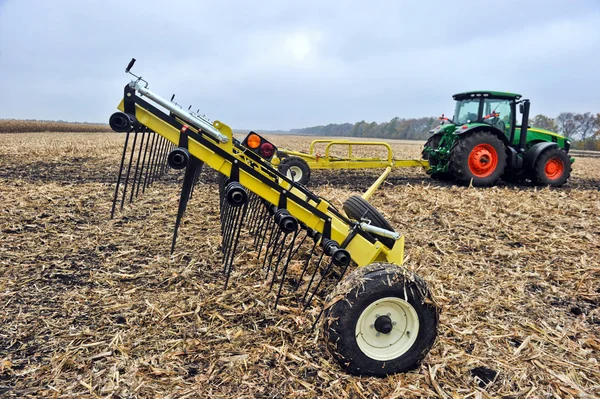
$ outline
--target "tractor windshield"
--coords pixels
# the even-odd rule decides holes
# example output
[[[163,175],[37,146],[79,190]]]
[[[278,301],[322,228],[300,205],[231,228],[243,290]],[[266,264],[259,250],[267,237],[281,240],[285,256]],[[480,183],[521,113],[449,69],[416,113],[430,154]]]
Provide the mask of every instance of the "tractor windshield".
[[[485,99],[482,117],[486,118],[481,121],[487,123],[497,128],[503,132],[506,132],[510,125],[512,113],[511,110],[511,105],[509,100],[501,99]]]
[[[465,124],[471,122],[475,122],[478,118],[478,114],[480,102],[479,98],[474,99],[468,99],[457,101],[456,106],[454,121],[458,124]]]

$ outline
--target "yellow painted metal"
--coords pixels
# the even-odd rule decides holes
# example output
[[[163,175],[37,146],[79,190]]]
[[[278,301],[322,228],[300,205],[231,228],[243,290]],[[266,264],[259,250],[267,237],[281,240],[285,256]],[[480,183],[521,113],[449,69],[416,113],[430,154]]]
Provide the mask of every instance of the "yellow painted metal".
[[[392,167],[387,167],[385,171],[382,174],[372,185],[362,196],[362,198],[368,201],[369,199],[373,194],[379,187],[391,172],[392,171]]]
[[[386,261],[392,263],[401,264],[404,252],[403,241],[397,241],[391,250],[379,242],[372,243],[360,235],[355,235],[346,247],[354,261],[360,266],[365,266],[377,261]],[[309,199],[299,190],[293,187],[288,182],[282,181],[277,183],[284,189],[298,196],[301,202],[307,203],[326,213],[331,223],[331,238],[339,243],[343,242],[350,233],[348,225],[329,210],[331,205],[326,201],[321,199],[318,203]],[[210,167],[225,175],[230,177],[232,166],[231,162],[201,143],[188,136],[188,149],[190,153]],[[142,124],[173,143],[178,145],[180,132],[177,128],[159,118],[150,112],[136,104],[135,111],[135,117]],[[241,185],[270,203],[275,205],[279,204],[280,193],[240,167],[239,172],[239,181]],[[326,222],[318,216],[301,205],[288,197],[286,207],[290,214],[309,227],[323,234]],[[214,140],[214,143],[235,157],[235,162],[243,162],[249,165],[253,165],[254,170],[265,177],[271,179],[270,175],[254,162],[250,162],[246,157],[243,151],[232,146],[231,128],[216,120],[212,125],[229,138],[228,143],[221,143]],[[122,112],[125,108],[122,101],[118,107]],[[192,126],[188,127],[197,132]]]
[[[427,171],[430,167],[429,162],[425,160],[410,160],[394,159],[391,146],[387,142],[371,141],[360,141],[340,140],[318,139],[311,142],[309,149],[309,153],[280,149],[280,151],[290,156],[300,157],[307,162],[308,166],[312,169],[378,169],[390,167],[395,168],[399,168],[420,167]],[[353,148],[361,146],[382,147],[386,152],[386,158],[366,157],[358,157],[354,156]],[[339,157],[331,155],[332,147],[344,146],[348,148],[348,157]],[[318,144],[326,144],[325,149],[325,155],[321,155],[316,152]],[[282,161],[278,158],[273,158],[272,163],[278,166]]]

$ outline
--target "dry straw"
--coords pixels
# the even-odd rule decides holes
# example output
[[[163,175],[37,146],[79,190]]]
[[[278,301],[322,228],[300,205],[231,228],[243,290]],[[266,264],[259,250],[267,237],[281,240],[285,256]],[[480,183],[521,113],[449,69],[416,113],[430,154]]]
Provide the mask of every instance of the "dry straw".
[[[396,170],[372,201],[406,237],[407,266],[424,278],[443,310],[438,341],[418,371],[381,379],[352,377],[341,372],[325,352],[319,330],[310,331],[313,312],[301,313],[290,297],[275,311],[253,252],[239,251],[229,289],[223,293],[219,246],[216,186],[214,174],[205,173],[186,214],[176,255],[169,257],[169,237],[176,211],[179,176],[171,172],[165,181],[152,187],[137,205],[110,221],[108,215],[122,136],[114,134],[84,135],[0,135],[0,397],[102,398],[301,397],[380,398],[591,398],[600,396],[600,191],[600,159],[579,159],[571,182],[562,189],[504,186],[488,189],[475,189],[434,182],[417,170]],[[314,172],[312,188],[338,205],[351,194],[364,190],[377,176],[377,171],[339,172]],[[419,145],[393,144],[398,156],[419,156]],[[307,138],[285,139],[290,148],[308,148]]]

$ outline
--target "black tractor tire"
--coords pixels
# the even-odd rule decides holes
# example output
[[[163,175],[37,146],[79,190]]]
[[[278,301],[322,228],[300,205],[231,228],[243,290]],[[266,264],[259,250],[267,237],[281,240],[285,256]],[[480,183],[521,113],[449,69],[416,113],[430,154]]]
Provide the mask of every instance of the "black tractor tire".
[[[507,163],[506,148],[502,140],[489,131],[475,131],[477,132],[467,133],[459,137],[452,147],[449,164],[449,170],[457,181],[466,185],[471,184],[476,187],[487,187],[495,185],[500,178],[504,173]]]
[[[435,150],[438,146],[442,137],[439,133],[430,137],[425,143],[424,147],[428,147]],[[423,148],[422,155],[422,159],[427,160],[431,166],[435,166],[439,164],[439,159],[433,157],[427,152]],[[451,174],[444,172],[434,173],[430,174],[431,178],[437,180],[441,180],[446,181],[451,179]]]
[[[559,187],[566,183],[570,176],[572,168],[569,155],[564,150],[555,147],[547,149],[540,154],[535,162],[532,172],[533,180],[536,184],[546,186]]]
[[[415,274],[400,266],[384,263],[375,263],[368,266],[356,269],[337,285],[328,297],[324,312],[323,329],[327,350],[338,363],[343,370],[354,375],[383,377],[391,374],[410,371],[418,367],[436,341],[439,318],[439,309],[433,300],[424,281]]]
[[[281,162],[278,167],[279,171],[284,174],[293,181],[302,185],[306,185],[310,179],[310,168],[306,161],[300,157],[288,156],[281,160]]]
[[[373,226],[392,231],[394,230],[390,223],[385,218],[381,213],[367,201],[359,196],[355,195],[348,198],[343,205],[343,209],[347,216],[351,219],[359,221],[363,218],[370,220]],[[395,240],[391,238],[379,236],[373,234],[377,239],[387,247],[391,249],[395,243]]]

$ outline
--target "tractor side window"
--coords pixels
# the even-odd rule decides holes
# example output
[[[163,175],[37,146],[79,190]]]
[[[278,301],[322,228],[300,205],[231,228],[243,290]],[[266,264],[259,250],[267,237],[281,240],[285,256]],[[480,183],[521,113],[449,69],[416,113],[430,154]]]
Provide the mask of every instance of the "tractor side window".
[[[486,99],[484,101],[483,117],[489,116],[481,121],[487,123],[495,127],[504,132],[508,132],[512,117],[510,103],[508,100]],[[494,114],[498,114],[497,116],[493,116]]]
[[[470,99],[458,101],[456,105],[455,118],[455,122],[458,124],[465,124],[469,122],[477,121],[480,101],[479,97],[476,99]]]

